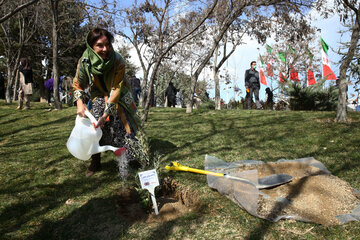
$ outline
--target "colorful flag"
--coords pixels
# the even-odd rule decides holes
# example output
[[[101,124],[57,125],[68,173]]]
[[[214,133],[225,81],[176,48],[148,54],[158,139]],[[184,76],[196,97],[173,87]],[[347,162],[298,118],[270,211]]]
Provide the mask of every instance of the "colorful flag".
[[[264,72],[262,68],[260,68],[260,82],[265,85],[267,85],[266,77],[265,76]]]
[[[286,83],[286,78],[284,74],[280,71],[280,82],[284,83],[285,81]]]
[[[300,82],[297,70],[292,66],[291,65],[290,79],[297,82]]]
[[[271,48],[268,44],[266,44],[266,48],[268,53],[271,54],[273,50],[272,46]]]
[[[267,66],[268,68],[268,72],[267,70],[268,76],[273,77],[274,76],[272,66],[269,62]]]
[[[327,53],[329,48],[326,42],[321,38],[321,43],[322,47],[321,51],[322,55],[322,59],[323,73],[323,77],[327,80],[335,80],[337,79],[336,76],[332,70],[329,62]]]
[[[279,60],[283,61],[281,62],[286,62],[286,53],[284,52],[278,52],[278,56]]]
[[[260,69],[260,82],[265,85],[267,85],[266,79],[263,68],[263,63],[264,65],[262,58],[260,54],[259,53],[260,63],[259,65]]]
[[[322,48],[327,55],[329,47],[328,45],[322,38],[321,36],[321,40],[320,38],[321,42]]]
[[[309,69],[308,70],[308,84],[309,86],[312,85],[316,84],[316,82],[313,71]]]

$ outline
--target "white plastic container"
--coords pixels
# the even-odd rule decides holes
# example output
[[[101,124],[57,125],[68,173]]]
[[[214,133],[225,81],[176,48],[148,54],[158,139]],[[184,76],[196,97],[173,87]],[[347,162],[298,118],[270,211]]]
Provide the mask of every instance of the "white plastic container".
[[[124,148],[117,148],[109,145],[105,146],[100,146],[99,142],[102,136],[102,131],[99,127],[95,129],[97,122],[96,120],[89,111],[85,111],[85,114],[88,118],[77,116],[75,121],[75,125],[68,140],[66,145],[70,153],[75,157],[81,160],[88,160],[94,154],[102,152],[109,150],[112,150],[116,156],[122,155],[127,150]]]

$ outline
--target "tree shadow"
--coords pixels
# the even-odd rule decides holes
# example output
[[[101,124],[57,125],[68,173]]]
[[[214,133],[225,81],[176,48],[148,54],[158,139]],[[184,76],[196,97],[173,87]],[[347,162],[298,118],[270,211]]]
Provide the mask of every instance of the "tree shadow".
[[[15,232],[30,221],[46,214],[64,204],[70,198],[74,199],[76,197],[88,192],[95,191],[102,186],[113,181],[113,178],[101,179],[93,178],[84,183],[84,178],[80,177],[81,178],[75,178],[65,181],[61,184],[55,184],[57,183],[49,184],[45,183],[32,186],[28,186],[28,180],[22,184],[18,182],[1,189],[1,194],[9,194],[19,196],[25,196],[20,198],[21,200],[8,206],[4,207],[0,216],[0,225],[7,227],[0,230],[0,236]],[[78,186],[81,185],[81,189],[74,189],[74,186]],[[38,221],[45,222],[44,218]],[[31,192],[31,196],[27,196],[30,194]]]
[[[9,123],[13,123],[21,119],[24,119],[21,117],[16,117],[18,118],[13,118],[3,122],[0,122],[0,124],[4,125]],[[0,116],[0,120],[2,117],[3,116]]]
[[[9,134],[14,135],[22,131],[33,130],[31,129],[41,128],[45,128],[45,127],[53,124],[66,122],[71,120],[75,118],[71,115],[70,115],[68,116],[67,116],[57,119],[56,120],[47,122],[40,125],[32,125],[22,128],[20,128],[11,132],[12,133],[4,133],[1,135],[0,136],[1,137],[7,136]]]
[[[27,239],[117,239],[126,234],[127,230],[133,223],[127,220],[117,212],[115,204],[116,196],[113,196],[108,198],[94,198],[87,202],[79,208],[76,209],[67,216],[59,221],[53,222],[48,221],[42,224],[42,226],[40,230]]]
[[[124,191],[105,198],[93,198],[86,202],[69,202],[68,208],[75,208],[70,214],[65,217],[58,220],[50,221],[43,221],[40,229],[27,239],[106,239],[135,238],[128,230],[132,227],[134,230],[134,225],[139,224],[139,226],[146,224],[146,230],[142,233],[135,233],[135,235],[141,235],[145,233],[144,239],[166,239],[170,237],[174,228],[179,227],[188,232],[195,231],[190,229],[193,220],[201,218],[203,212],[201,210],[178,216],[174,219],[168,220],[162,218],[160,214],[171,214],[169,207],[165,211],[161,211],[164,204],[179,202],[171,197],[164,197],[158,198],[160,216],[155,216],[154,214],[150,217],[141,206],[137,197],[131,196],[133,193],[128,194]]]
[[[161,154],[165,154],[163,155],[169,154],[177,150],[177,146],[172,143],[172,142],[160,139],[154,138],[150,138],[149,144],[152,151],[157,151]]]

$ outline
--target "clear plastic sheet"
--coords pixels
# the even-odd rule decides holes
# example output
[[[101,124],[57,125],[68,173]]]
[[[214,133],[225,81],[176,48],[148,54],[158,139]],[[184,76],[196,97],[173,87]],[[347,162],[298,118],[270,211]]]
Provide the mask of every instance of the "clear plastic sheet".
[[[247,178],[251,183],[236,181],[224,178],[221,178],[208,175],[207,179],[209,187],[215,189],[220,193],[226,196],[248,212],[254,216],[276,222],[281,219],[292,219],[307,222],[311,222],[300,214],[290,215],[280,215],[268,217],[260,216],[258,213],[258,204],[259,198],[270,198],[265,193],[255,187],[258,182],[258,174],[257,170],[247,170],[240,172],[237,170],[241,167],[246,166],[255,166],[265,163],[261,161],[249,160],[239,161],[228,163],[221,160],[213,156],[205,155],[205,170],[224,173],[238,177]],[[280,159],[275,163],[286,162],[296,162],[308,165],[319,169],[326,173],[331,174],[325,166],[320,162],[311,157],[307,158],[304,158],[292,160]],[[344,224],[350,221],[360,221],[360,204],[353,209],[351,213],[336,216],[340,223],[340,224]],[[285,198],[276,198],[276,206],[281,207],[291,203]],[[354,189],[354,192],[359,192],[358,190]]]

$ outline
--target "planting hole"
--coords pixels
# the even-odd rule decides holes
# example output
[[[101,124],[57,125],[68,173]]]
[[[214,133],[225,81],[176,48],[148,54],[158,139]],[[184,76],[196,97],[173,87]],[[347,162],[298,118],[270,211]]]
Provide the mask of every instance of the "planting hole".
[[[182,189],[172,178],[165,178],[157,189],[160,188],[156,192],[156,198],[158,206],[159,214],[155,214],[150,202],[150,208],[146,206],[138,193],[134,187],[126,188],[117,193],[115,200],[116,205],[120,215],[128,222],[145,222],[149,223],[160,222],[165,222],[174,220],[188,213],[198,210],[200,204],[195,194],[188,189]],[[146,195],[148,196],[147,200],[151,202],[150,195]]]

